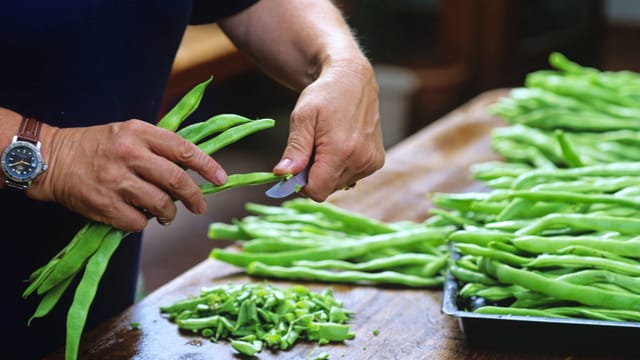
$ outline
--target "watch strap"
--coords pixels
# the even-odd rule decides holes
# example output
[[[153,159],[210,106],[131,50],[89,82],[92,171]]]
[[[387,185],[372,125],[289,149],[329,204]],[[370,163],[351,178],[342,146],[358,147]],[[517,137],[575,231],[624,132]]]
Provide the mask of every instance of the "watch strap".
[[[39,142],[39,135],[41,127],[41,123],[34,118],[30,117],[23,117],[20,126],[19,130],[17,134],[17,140],[27,141],[36,144]]]

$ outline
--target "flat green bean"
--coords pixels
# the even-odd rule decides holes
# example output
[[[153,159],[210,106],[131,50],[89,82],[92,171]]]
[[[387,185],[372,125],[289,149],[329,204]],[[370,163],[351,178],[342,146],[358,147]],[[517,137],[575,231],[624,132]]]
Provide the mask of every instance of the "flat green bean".
[[[177,133],[178,135],[195,144],[208,137],[216,133],[224,131],[238,125],[250,122],[251,119],[235,114],[218,114],[202,122],[192,124],[181,129]]]
[[[109,260],[119,245],[125,234],[121,231],[116,229],[111,229],[105,236],[99,247],[89,259],[87,263],[82,277],[75,292],[73,300],[68,312],[67,319],[67,330],[66,335],[65,358],[68,360],[77,359],[80,340],[89,310],[91,304],[96,294],[99,283],[107,267]]]
[[[533,272],[515,268],[490,259],[482,259],[480,267],[503,283],[519,285],[525,288],[532,290],[563,300],[569,300],[592,306],[628,310],[633,310],[640,311],[640,296],[598,289],[593,287],[573,284],[563,281],[548,278],[542,275]]]
[[[212,76],[209,79],[197,85],[187,92],[171,110],[165,114],[157,124],[157,126],[171,131],[176,131],[180,125],[198,106],[204,94],[205,89],[212,80]]]
[[[286,279],[309,280],[343,283],[354,283],[358,282],[395,284],[413,287],[432,287],[442,285],[444,278],[440,276],[428,278],[404,274],[392,271],[385,271],[373,273],[349,270],[337,272],[319,269],[315,269],[299,266],[286,266],[268,265],[258,262],[251,262],[246,269],[249,275],[279,278]]]
[[[271,128],[275,125],[275,121],[272,119],[259,119],[232,127],[222,132],[210,139],[199,144],[198,143],[198,148],[204,152],[210,155],[227,146],[238,141],[243,138],[249,135],[266,129]]]

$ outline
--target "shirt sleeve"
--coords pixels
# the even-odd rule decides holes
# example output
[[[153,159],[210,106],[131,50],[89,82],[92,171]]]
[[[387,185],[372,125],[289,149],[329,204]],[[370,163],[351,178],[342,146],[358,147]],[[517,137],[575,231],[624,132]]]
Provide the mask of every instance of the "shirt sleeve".
[[[259,0],[193,0],[192,13],[190,23],[192,25],[211,23],[215,22],[220,19],[237,13],[247,8],[257,2]]]

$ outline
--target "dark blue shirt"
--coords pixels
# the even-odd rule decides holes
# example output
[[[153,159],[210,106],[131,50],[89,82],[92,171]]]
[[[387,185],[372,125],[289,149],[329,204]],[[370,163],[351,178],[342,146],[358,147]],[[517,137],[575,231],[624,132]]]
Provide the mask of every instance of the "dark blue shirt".
[[[188,24],[212,22],[248,7],[256,0],[11,0],[3,2],[0,14],[0,106],[60,127],[86,126],[136,118],[151,121],[156,121],[162,96],[181,37]],[[12,359],[39,358],[64,344],[65,317],[75,286],[70,288],[60,304],[44,319],[36,319],[28,329],[27,320],[36,308],[39,299],[35,296],[25,300],[20,297],[26,286],[25,281],[33,270],[44,264],[66,245],[86,220],[56,204],[32,201],[20,194],[0,190],[2,239],[5,261],[1,261],[4,289],[0,302],[0,322],[3,358]],[[115,315],[133,303],[139,265],[140,233],[125,239],[112,258],[91,309],[87,329]]]

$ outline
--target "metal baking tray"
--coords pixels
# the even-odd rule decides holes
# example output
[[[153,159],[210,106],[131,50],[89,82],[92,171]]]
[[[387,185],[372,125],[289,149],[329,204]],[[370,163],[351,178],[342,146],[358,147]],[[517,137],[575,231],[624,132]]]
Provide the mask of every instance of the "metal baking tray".
[[[631,355],[636,359],[640,359],[640,322],[621,322],[584,319],[565,319],[523,316],[514,316],[479,314],[467,310],[471,305],[469,300],[457,297],[459,284],[450,272],[445,281],[442,306],[442,313],[457,318],[459,326],[469,346],[510,350],[524,350],[538,352],[562,352],[583,353],[592,355],[597,353],[609,355]]]

